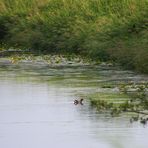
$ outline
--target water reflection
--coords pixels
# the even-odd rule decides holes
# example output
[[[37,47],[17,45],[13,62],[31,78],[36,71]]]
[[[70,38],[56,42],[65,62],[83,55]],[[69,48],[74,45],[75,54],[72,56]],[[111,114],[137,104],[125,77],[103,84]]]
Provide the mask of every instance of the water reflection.
[[[1,64],[0,69],[0,148],[42,148],[47,148],[51,147],[56,148],[84,148],[125,148],[129,147],[140,148],[147,148],[148,144],[147,138],[148,134],[147,128],[138,123],[129,124],[129,119],[126,115],[116,118],[112,118],[107,114],[97,112],[91,108],[85,99],[84,105],[73,105],[73,101],[78,94],[88,93],[92,91],[97,91],[100,83],[109,82],[111,81],[113,85],[126,81],[147,81],[147,76],[136,75],[132,72],[98,67],[80,67],[82,66],[74,67],[59,67],[37,66],[8,65],[2,66]]]

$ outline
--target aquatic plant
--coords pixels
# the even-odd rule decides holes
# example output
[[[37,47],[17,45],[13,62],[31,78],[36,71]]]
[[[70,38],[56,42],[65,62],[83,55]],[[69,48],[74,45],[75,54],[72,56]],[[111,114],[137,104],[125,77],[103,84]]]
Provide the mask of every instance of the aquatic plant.
[[[114,95],[109,95],[112,97],[113,97],[111,102],[110,99],[103,100],[99,99],[102,97],[103,98],[100,93],[100,98],[99,95],[94,98],[93,95],[91,95],[92,97],[88,100],[90,100],[90,104],[93,108],[97,108],[95,109],[99,111],[105,110],[104,111],[110,112],[110,113],[114,118],[114,116],[118,116],[122,113],[134,113],[138,115],[136,116],[132,116],[130,120],[130,122],[139,121],[143,124],[146,124],[147,122],[147,117],[145,120],[144,116],[148,117],[148,98],[147,87],[147,83],[140,84],[136,84],[131,83],[127,84],[121,84],[121,86],[119,86],[121,93],[125,94],[129,97],[125,100],[119,102],[121,103],[117,102],[119,101],[119,97],[121,94],[119,95],[118,93],[118,100],[116,100]],[[141,117],[140,119],[140,115],[143,115],[142,119]]]

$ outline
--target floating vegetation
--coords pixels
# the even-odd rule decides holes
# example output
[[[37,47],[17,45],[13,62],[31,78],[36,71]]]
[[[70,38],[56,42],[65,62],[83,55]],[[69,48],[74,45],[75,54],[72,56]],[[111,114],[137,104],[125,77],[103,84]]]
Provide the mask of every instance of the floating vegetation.
[[[44,63],[50,65],[62,65],[60,64],[64,65],[79,64],[84,65],[93,64],[95,63],[90,63],[90,61],[86,59],[82,59],[81,57],[77,56],[73,56],[73,57],[66,55],[46,55],[36,56],[32,54],[26,54],[18,55],[20,54],[15,54],[10,56],[6,59],[10,59],[8,60],[13,64],[17,64],[21,62],[37,62]]]
[[[104,85],[103,84],[102,88],[114,88],[114,86],[112,85],[108,85],[110,84],[106,85],[108,84]]]
[[[145,83],[139,84],[126,84],[119,86],[120,93],[118,94],[101,94],[101,93],[90,95],[90,105],[98,111],[100,112],[103,111],[110,112],[111,116],[116,117],[114,116],[118,116],[122,113],[130,112],[131,113],[135,113],[136,115],[137,116],[132,116],[130,120],[131,123],[135,121],[140,121],[140,123],[145,124],[147,123],[148,119],[148,92],[147,94],[148,86],[146,82]],[[104,86],[103,87],[104,89]]]

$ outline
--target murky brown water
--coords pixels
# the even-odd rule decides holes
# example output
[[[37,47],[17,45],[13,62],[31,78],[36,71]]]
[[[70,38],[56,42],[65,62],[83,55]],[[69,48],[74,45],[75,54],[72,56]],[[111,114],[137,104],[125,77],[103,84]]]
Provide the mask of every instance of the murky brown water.
[[[97,91],[100,83],[111,82],[114,84],[118,84],[122,81],[133,81],[137,82],[142,81],[147,81],[147,76],[135,75],[134,73],[127,71],[115,70],[114,68],[110,69],[102,67],[89,67],[85,66],[73,67],[57,67],[35,66],[24,66],[0,65],[0,148],[132,148],[130,147],[139,148],[148,148],[148,127],[137,123],[130,124],[129,119],[125,115],[117,118],[111,118],[108,114],[98,113],[89,107],[87,100],[84,101],[84,105],[74,106],[73,101],[76,96],[89,93],[92,91]]]

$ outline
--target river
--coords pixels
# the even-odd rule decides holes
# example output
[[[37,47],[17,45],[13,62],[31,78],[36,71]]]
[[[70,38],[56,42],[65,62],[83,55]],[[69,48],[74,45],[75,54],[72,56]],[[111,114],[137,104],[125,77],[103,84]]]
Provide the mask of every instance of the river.
[[[85,94],[86,97],[91,92],[102,91],[99,89],[100,83],[106,83],[110,82],[116,84],[123,82],[132,81],[139,82],[148,80],[147,76],[136,74],[130,71],[125,71],[112,67],[112,68],[100,66],[50,66],[39,64],[34,65],[28,64],[8,64],[0,64],[0,148],[132,148],[130,147],[139,148],[148,148],[148,127],[136,122],[132,124],[129,122],[129,118],[124,115],[113,118],[109,115],[105,113],[99,113],[90,107],[87,99],[84,100],[84,105],[74,105],[73,100],[78,97]],[[105,92],[105,89],[101,90]]]

